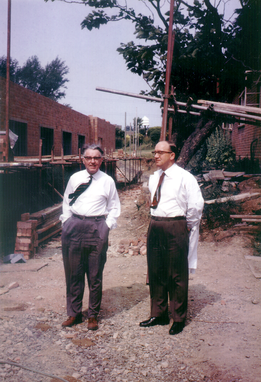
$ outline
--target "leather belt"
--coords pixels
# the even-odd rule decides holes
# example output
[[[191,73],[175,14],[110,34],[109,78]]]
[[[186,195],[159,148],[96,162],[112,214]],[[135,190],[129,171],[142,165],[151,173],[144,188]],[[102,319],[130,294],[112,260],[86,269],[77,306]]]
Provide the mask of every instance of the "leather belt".
[[[88,216],[73,214],[73,216],[82,220],[88,220],[86,219],[90,220],[92,219],[98,221],[96,220],[101,220],[106,218],[106,216],[105,215],[95,216]]]
[[[182,220],[186,220],[186,217],[184,216],[168,217],[150,216],[152,217],[150,218],[156,221],[169,221]]]

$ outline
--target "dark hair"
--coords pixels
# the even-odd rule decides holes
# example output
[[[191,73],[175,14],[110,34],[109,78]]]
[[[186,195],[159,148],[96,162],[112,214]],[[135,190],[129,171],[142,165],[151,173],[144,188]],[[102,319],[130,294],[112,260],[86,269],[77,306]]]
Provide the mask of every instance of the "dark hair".
[[[176,155],[177,153],[177,149],[176,144],[172,141],[167,142],[169,143],[170,150]]]
[[[104,153],[104,152],[100,145],[98,144],[84,144],[82,148],[82,152],[84,155],[84,153],[87,149],[98,150],[101,154],[102,156]]]

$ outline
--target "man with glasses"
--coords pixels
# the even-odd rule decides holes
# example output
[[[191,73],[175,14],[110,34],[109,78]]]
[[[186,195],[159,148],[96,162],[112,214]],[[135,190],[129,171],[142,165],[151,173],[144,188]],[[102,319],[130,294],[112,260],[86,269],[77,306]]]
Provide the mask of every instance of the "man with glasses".
[[[148,230],[147,241],[147,257],[151,304],[151,315],[149,319],[140,323],[140,327],[150,327],[156,325],[169,325],[168,296],[170,301],[170,311],[173,321],[169,334],[174,335],[179,333],[184,329],[187,310],[188,290],[188,273],[189,269],[193,272],[197,266],[197,248],[199,233],[199,225],[204,204],[200,189],[194,176],[174,163],[175,161],[176,146],[166,141],[161,141],[156,145],[154,153],[156,165],[159,169],[150,177],[149,184],[151,195],[151,219]]]
[[[100,308],[102,296],[102,276],[106,258],[109,230],[115,228],[117,220],[120,214],[120,203],[114,180],[111,177],[100,170],[103,158],[103,151],[99,145],[94,144],[85,146],[83,154],[83,161],[85,169],[72,175],[69,180],[64,194],[63,205],[63,212],[60,218],[63,224],[62,237],[62,249],[66,283],[67,310],[68,318],[62,325],[64,327],[70,327],[82,322],[82,301],[84,293],[85,283],[85,274],[86,272],[89,289],[88,326],[89,331],[98,329],[98,323],[97,318]]]

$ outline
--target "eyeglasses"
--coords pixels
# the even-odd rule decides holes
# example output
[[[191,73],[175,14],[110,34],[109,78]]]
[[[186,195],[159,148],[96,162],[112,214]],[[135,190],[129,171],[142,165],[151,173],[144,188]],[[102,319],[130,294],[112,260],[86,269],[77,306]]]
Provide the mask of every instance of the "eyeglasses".
[[[86,156],[83,157],[88,161],[90,161],[94,160],[95,161],[99,161],[102,157],[101,156],[97,157],[99,156],[96,157]]]
[[[158,154],[158,155],[162,155],[166,153],[170,153],[171,155],[172,151],[152,151],[152,153],[154,156]]]

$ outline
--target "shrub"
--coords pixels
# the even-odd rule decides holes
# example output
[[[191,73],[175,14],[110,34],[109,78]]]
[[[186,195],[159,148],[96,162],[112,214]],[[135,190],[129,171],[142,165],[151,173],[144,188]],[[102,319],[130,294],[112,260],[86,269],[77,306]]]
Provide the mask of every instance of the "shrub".
[[[228,131],[225,131],[220,128],[216,128],[215,132],[213,132],[206,142],[207,146],[207,150],[205,162],[206,167],[215,167],[216,169],[231,166],[235,161],[235,153],[232,147],[231,142],[230,136]]]

